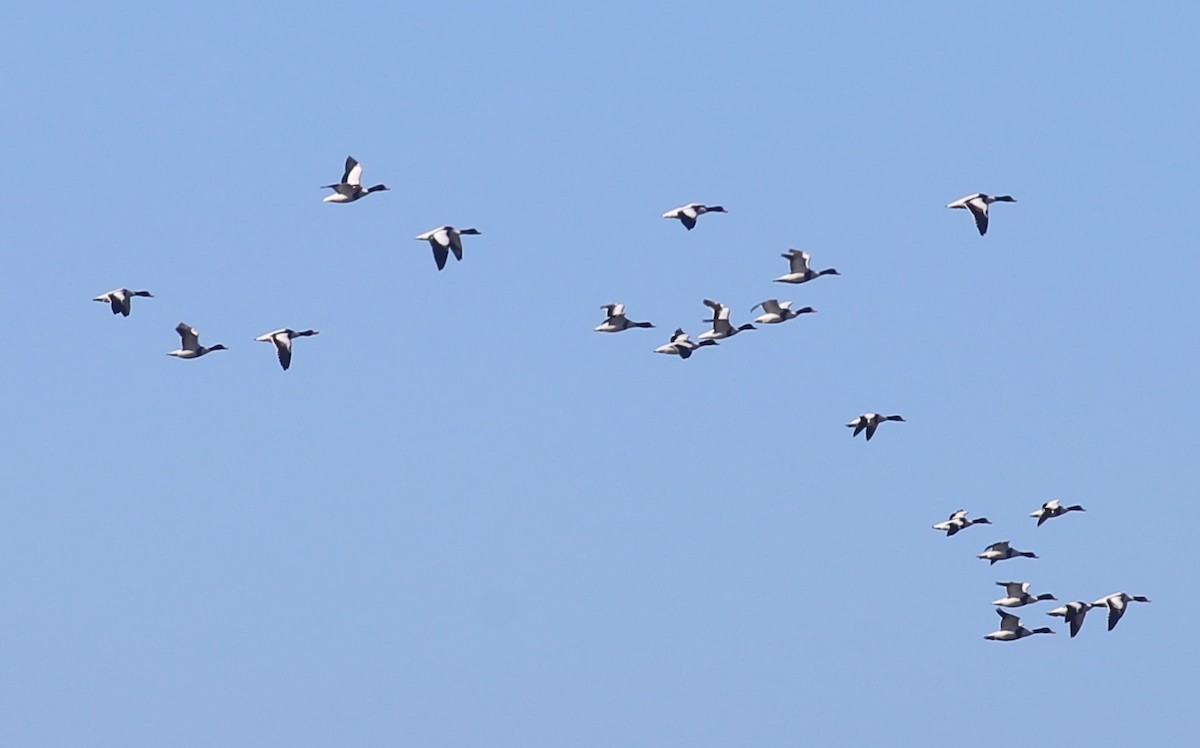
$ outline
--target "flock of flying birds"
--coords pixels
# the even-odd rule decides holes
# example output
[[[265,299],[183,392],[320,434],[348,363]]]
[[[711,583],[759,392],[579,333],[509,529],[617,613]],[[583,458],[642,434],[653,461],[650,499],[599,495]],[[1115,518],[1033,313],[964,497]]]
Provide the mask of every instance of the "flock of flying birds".
[[[717,301],[705,299],[701,302],[712,310],[712,317],[703,321],[712,323],[712,328],[698,335],[694,342],[681,326],[676,329],[668,342],[654,349],[655,353],[679,356],[683,361],[689,358],[700,348],[719,345],[717,341],[730,338],[742,332],[757,329],[752,322],[736,326],[730,321],[731,307]],[[779,283],[802,284],[826,275],[841,275],[836,268],[816,270],[811,267],[811,253],[790,248],[780,256],[789,262],[788,272],[772,280]],[[981,236],[987,233],[990,206],[994,202],[1017,202],[1009,195],[994,196],[976,192],[948,204],[948,208],[969,210]],[[793,302],[770,297],[751,308],[751,312],[761,308],[763,313],[752,321],[759,324],[779,324],[817,311],[810,306],[792,309]],[[632,321],[626,316],[624,304],[617,302],[601,306],[607,318],[593,330],[613,334],[635,328],[654,328],[653,323]],[[662,213],[662,218],[679,220],[687,231],[694,229],[700,216],[710,213],[728,213],[724,206],[690,203]],[[845,425],[853,429],[853,438],[865,431],[865,438],[868,442],[882,423],[889,421],[904,422],[903,416],[868,412],[857,417]]]
[[[697,350],[755,328],[754,324],[732,325],[729,306],[706,298],[702,303],[712,310],[711,329],[700,334],[694,342],[682,328],[677,328],[668,343],[655,348],[654,352],[687,359]],[[1056,633],[1045,627],[1031,629],[1022,626],[1019,617],[999,608],[1016,608],[1042,601],[1058,599],[1049,593],[1030,595],[1028,582],[996,582],[1006,590],[1004,597],[993,602],[1000,617],[1000,628],[983,637],[988,640],[1011,641],[1037,634]],[[1146,597],[1119,592],[1092,602],[1073,601],[1051,611],[1047,615],[1062,617],[1069,626],[1071,638],[1077,635],[1089,610],[1102,607],[1108,609],[1108,627],[1111,631],[1124,614],[1129,602],[1150,602]],[[776,278],[775,282],[802,284],[825,275],[841,275],[834,267],[818,271],[810,266],[811,254],[791,248],[781,256],[789,262],[789,272]],[[980,235],[986,235],[989,222],[989,205],[998,202],[1017,202],[1012,196],[976,193],[947,204],[948,208],[969,210]],[[777,324],[817,311],[811,307],[792,309],[793,302],[770,298],[752,307],[764,313],[753,321],[760,324]],[[593,329],[598,332],[614,333],[636,328],[654,328],[651,322],[629,320],[623,303],[611,303],[601,307],[607,318]],[[679,220],[688,231],[693,230],[701,214],[729,212],[722,206],[691,203],[663,213],[664,218]],[[866,413],[845,424],[853,429],[852,438],[864,432],[868,442],[881,424],[889,421],[904,422],[903,416],[895,414]],[[1038,558],[1034,553],[1013,548],[1008,540],[990,544],[978,557],[993,563],[1019,557]],[[973,524],[992,524],[987,518],[968,519],[966,510],[958,510],[932,528],[951,536]],[[1074,511],[1085,511],[1080,505],[1063,506],[1058,499],[1052,499],[1031,514],[1040,526],[1047,520]]]
[[[323,202],[338,203],[354,202],[371,193],[390,190],[383,183],[364,188],[361,183],[363,169],[357,160],[350,156],[346,160],[343,176],[339,182],[323,186],[322,189],[333,189],[333,193],[324,198]],[[463,257],[462,235],[480,235],[478,230],[471,228],[459,229],[448,225],[438,227],[417,236],[417,240],[427,241],[432,247],[435,262],[439,270],[443,270],[451,252],[459,262]],[[214,351],[229,350],[224,344],[200,345],[198,330],[184,322],[180,322],[175,329],[181,340],[180,347],[166,354],[182,359],[196,359]],[[288,370],[292,360],[292,341],[296,338],[318,335],[319,331],[311,329],[298,331],[290,328],[282,328],[259,335],[255,341],[273,343],[281,368]],[[131,312],[132,298],[137,297],[154,298],[150,291],[119,288],[95,297],[94,301],[108,303],[113,314],[128,317]]]
[[[751,322],[735,327],[730,320],[731,308],[721,302],[705,299],[702,303],[712,311],[712,317],[703,321],[712,323],[712,328],[698,335],[697,341],[692,341],[683,328],[677,328],[668,342],[656,348],[654,352],[669,355],[676,355],[685,360],[701,347],[718,345],[717,341],[730,338],[741,332],[758,329]],[[812,256],[807,252],[792,249],[781,256],[789,261],[789,272],[775,279],[776,282],[800,284],[824,275],[841,275],[834,267],[815,272],[809,265]],[[763,313],[753,321],[759,324],[778,324],[817,311],[810,306],[792,310],[792,302],[770,298],[755,305],[751,310],[761,309]],[[653,323],[631,321],[626,317],[624,303],[612,303],[601,307],[606,313],[606,320],[593,329],[598,332],[616,333],[633,328],[653,328]],[[684,219],[707,212],[726,212],[723,207],[689,204],[663,214],[663,217]],[[695,219],[684,220],[684,226],[690,228],[695,225]]]
[[[679,356],[682,361],[689,358],[700,348],[719,345],[717,341],[731,338],[742,332],[757,329],[752,322],[736,326],[730,321],[731,308],[718,301],[705,299],[701,302],[712,311],[712,317],[703,321],[713,324],[710,329],[698,335],[694,342],[681,326],[675,330],[668,342],[654,349],[655,353]],[[801,284],[826,275],[841,275],[834,267],[816,271],[810,266],[811,256],[809,252],[790,248],[782,257],[789,261],[789,271],[773,280],[780,283]],[[755,305],[751,310],[761,309],[763,313],[753,321],[759,324],[779,324],[816,311],[812,306],[792,309],[793,302],[770,298]],[[597,332],[614,333],[636,328],[654,328],[653,323],[633,321],[626,316],[624,303],[611,303],[599,307],[606,312],[606,319],[593,329]],[[678,219],[689,232],[695,227],[699,216],[708,213],[728,213],[724,207],[690,203],[663,213],[662,218]],[[852,436],[856,436],[865,430],[867,441],[871,439],[880,424],[887,421],[904,421],[903,416],[867,413],[853,419],[847,426],[854,429]],[[986,202],[981,202],[983,212],[986,217]],[[986,231],[986,218],[980,232]]]
[[[1038,634],[1054,634],[1053,630],[1046,627],[1031,629],[1022,626],[1019,617],[1000,608],[1017,608],[1043,601],[1058,601],[1054,594],[1044,593],[1034,596],[1029,593],[1030,582],[1004,581],[995,583],[1005,589],[1005,596],[993,602],[1000,617],[1000,629],[985,635],[985,639],[999,641],[1011,641]],[[1046,615],[1062,617],[1069,627],[1070,637],[1075,637],[1081,629],[1088,611],[1094,608],[1106,608],[1108,612],[1108,630],[1112,630],[1126,612],[1128,602],[1151,602],[1148,598],[1122,591],[1108,595],[1091,603],[1075,600],[1049,611]],[[1014,549],[1006,539],[989,545],[977,558],[989,561],[989,567],[1000,561],[1021,557],[1038,558],[1036,553]],[[960,509],[951,514],[947,520],[933,525],[932,529],[944,532],[949,537],[974,524],[992,524],[986,517],[968,518],[966,510]],[[1037,520],[1038,528],[1050,519],[1077,511],[1085,511],[1084,507],[1077,505],[1064,506],[1058,498],[1044,503],[1029,515]]]
[[[703,302],[712,312],[711,327],[693,342],[683,328],[677,328],[669,341],[653,351],[687,360],[696,351],[755,328],[753,323],[733,326],[730,306],[706,298]],[[1010,641],[1055,631],[1045,627],[1029,629],[1021,625],[1020,618],[999,608],[1016,608],[1056,598],[1050,594],[1030,595],[1028,582],[996,582],[1006,590],[1005,596],[993,602],[1001,619],[999,629],[983,637],[990,640]],[[1108,610],[1108,630],[1112,630],[1124,614],[1129,602],[1151,602],[1146,597],[1119,592],[1092,602],[1072,601],[1047,613],[1051,616],[1061,616],[1069,626],[1071,638],[1077,635],[1089,610],[1102,607]],[[480,235],[479,230],[443,225],[414,237],[430,244],[438,271],[444,268],[451,252],[459,262],[463,256],[462,235]],[[347,157],[341,181],[322,187],[335,191],[322,201],[333,203],[351,203],[373,193],[390,190],[386,185],[362,186],[362,166],[352,157]],[[781,256],[789,262],[789,271],[773,281],[799,285],[826,275],[841,275],[835,268],[813,270],[809,252],[790,249]],[[990,204],[997,202],[1017,202],[1011,196],[976,193],[947,204],[948,208],[969,210],[982,237],[988,230]],[[816,311],[813,307],[792,308],[793,302],[770,297],[750,309],[762,309],[754,324],[779,324]],[[282,328],[259,335],[256,341],[273,343],[281,367],[286,371],[291,365],[293,339],[318,335],[318,330]],[[166,354],[182,359],[193,359],[227,348],[224,344],[200,345],[198,330],[181,321],[175,328],[181,339],[181,347]],[[622,302],[602,305],[607,318],[593,330],[613,334],[636,328],[654,328],[651,322],[629,320]],[[709,213],[728,213],[724,206],[690,203],[663,213],[663,218],[679,220],[687,231],[694,229],[700,216]],[[114,315],[130,316],[133,297],[154,298],[149,291],[117,288],[93,299],[108,304]],[[845,425],[853,429],[852,438],[864,432],[868,442],[882,423],[905,420],[902,416],[866,412]],[[989,545],[978,557],[993,563],[1019,557],[1037,558],[1035,553],[1014,549],[1007,540]],[[951,536],[974,524],[992,524],[987,518],[968,519],[966,510],[958,510],[932,528]],[[1055,498],[1032,513],[1040,527],[1046,520],[1074,511],[1085,511],[1080,505],[1064,506]]]
[[[751,323],[735,326],[730,322],[731,308],[721,303],[707,299],[702,302],[712,310],[712,328],[693,341],[682,328],[677,328],[668,342],[653,350],[657,353],[676,355],[685,361],[699,348],[718,345],[718,341],[755,328]],[[354,203],[370,194],[390,190],[384,183],[367,187],[362,184],[363,167],[353,156],[347,156],[341,181],[321,186],[334,191],[322,200],[329,203]],[[459,262],[463,256],[462,235],[481,235],[477,229],[443,225],[413,237],[430,244],[438,271],[444,270],[451,252]],[[840,275],[834,267],[818,271],[810,268],[811,254],[791,248],[783,257],[789,261],[789,272],[773,280],[784,283],[801,284],[825,275]],[[185,322],[180,322],[175,329],[181,340],[180,347],[167,354],[182,359],[196,359],[215,351],[229,350],[224,344],[200,345],[198,330]],[[792,302],[769,298],[751,308],[763,311],[753,322],[760,324],[777,324],[817,311],[810,306],[793,310]],[[293,339],[317,335],[319,331],[281,328],[260,335],[254,340],[273,343],[281,367],[286,370],[291,366]],[[968,209],[973,215],[980,234],[986,233],[988,222],[988,206],[996,201],[1016,202],[1011,196],[991,196],[978,192],[951,203],[946,207]],[[118,288],[95,297],[95,301],[109,304],[114,315],[130,316],[133,297],[154,297],[149,291]],[[619,332],[634,328],[653,328],[653,323],[629,321],[622,303],[603,305],[607,318],[595,330],[601,332]],[[679,220],[689,232],[695,227],[700,216],[709,213],[726,213],[724,206],[690,203],[663,213],[663,218]],[[871,439],[878,425],[886,420],[903,421],[902,416],[868,413],[854,419],[848,426],[853,427],[855,436],[865,429],[867,441]]]
[[[1000,608],[1015,608],[1046,600],[1058,600],[1053,594],[1045,593],[1034,596],[1029,594],[1029,582],[996,582],[1005,589],[1005,596],[993,602],[1000,617],[1000,629],[985,635],[985,639],[999,641],[1011,641],[1037,634],[1056,633],[1046,626],[1030,629],[1022,626],[1019,617]],[[1075,637],[1081,629],[1088,611],[1094,608],[1106,608],[1108,612],[1108,631],[1112,630],[1124,614],[1130,602],[1151,602],[1148,598],[1122,591],[1108,595],[1091,603],[1075,600],[1049,611],[1046,615],[1062,617],[1069,627],[1070,637]],[[988,227],[988,205],[997,202],[1017,202],[1010,196],[993,196],[977,193],[948,204],[948,208],[968,209],[973,216],[980,235],[984,235]],[[989,545],[977,558],[989,560],[989,566],[999,561],[1020,557],[1038,558],[1034,552],[1016,550],[1008,541],[1000,541]],[[933,525],[933,529],[946,532],[948,537],[974,524],[991,524],[987,518],[968,519],[966,510],[957,510],[946,521]],[[1039,527],[1048,520],[1075,511],[1085,511],[1081,505],[1063,506],[1059,499],[1051,499],[1029,515],[1036,518]]]

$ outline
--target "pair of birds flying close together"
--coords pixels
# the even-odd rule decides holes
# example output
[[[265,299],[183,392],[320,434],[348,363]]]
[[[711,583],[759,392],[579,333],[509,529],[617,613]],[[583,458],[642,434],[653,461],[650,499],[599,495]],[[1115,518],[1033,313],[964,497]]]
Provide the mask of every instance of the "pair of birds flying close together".
[[[993,524],[985,517],[968,519],[966,509],[959,509],[952,513],[945,521],[932,525],[932,529],[945,532],[949,538],[961,530],[976,524]],[[1061,516],[1072,511],[1087,511],[1080,505],[1063,506],[1059,499],[1052,499],[1042,504],[1037,510],[1031,512],[1029,516],[1038,519],[1037,526],[1040,526],[1050,519]]]
[[[272,343],[275,347],[280,365],[285,371],[290,368],[292,357],[292,339],[317,335],[319,331],[310,329],[301,331],[296,331],[289,328],[283,328],[266,333],[255,338],[255,341]],[[166,354],[183,359],[195,359],[217,350],[229,350],[223,343],[205,347],[199,343],[199,334],[197,330],[182,321],[175,329],[181,339],[181,347]]]
[[[461,262],[463,255],[462,235],[478,235],[482,233],[473,228],[458,229],[452,226],[444,225],[418,235],[415,239],[429,242],[433,251],[435,262],[439,271],[444,269],[451,252],[457,260]],[[354,202],[372,193],[391,189],[381,183],[370,187],[363,187],[361,182],[363,170],[361,164],[351,156],[347,156],[344,173],[340,182],[322,186],[335,191],[323,199],[324,202],[337,203],[347,203]]]
[[[989,222],[989,206],[996,202],[1016,202],[1015,198],[1008,195],[995,196],[984,193],[974,193],[949,203],[946,207],[953,209],[964,209],[970,211],[981,236],[986,234]],[[695,227],[699,216],[708,213],[728,213],[726,209],[720,205],[710,206],[699,203],[690,203],[662,213],[663,218],[679,220],[685,228],[690,231]],[[347,181],[350,171],[348,159],[347,174],[343,181]]]
[[[1053,610],[1048,612],[1048,615],[1062,617],[1069,626],[1070,637],[1075,638],[1082,626],[1088,611],[1097,608],[1108,608],[1108,623],[1107,630],[1112,631],[1125,613],[1129,602],[1138,602],[1147,603],[1152,602],[1147,597],[1139,595],[1130,595],[1123,591],[1106,596],[1091,603],[1080,601],[1073,601]]]

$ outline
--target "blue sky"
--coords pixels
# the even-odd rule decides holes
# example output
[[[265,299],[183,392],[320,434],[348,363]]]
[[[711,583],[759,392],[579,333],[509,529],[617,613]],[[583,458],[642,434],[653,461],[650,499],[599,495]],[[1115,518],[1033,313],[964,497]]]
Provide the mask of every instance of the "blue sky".
[[[1195,727],[1197,570],[1188,556],[1196,528],[1194,283],[1200,269],[1189,220],[1197,195],[1196,6],[929,4],[920,10],[864,4],[686,3],[351,4],[208,3],[192,8],[42,2],[0,13],[0,58],[8,71],[7,194],[1,210],[11,308],[3,328],[5,401],[0,596],[0,743],[24,746],[622,746],[967,745],[1012,728],[1036,741],[1081,733],[1097,744],[1169,745]],[[1124,590],[1151,597],[1109,634],[1098,615],[1071,641],[1045,603],[1019,612],[1061,634],[1001,645],[981,638],[996,627],[994,582],[1014,578],[1072,600]],[[751,305],[777,295],[820,312],[734,339],[685,361],[650,353],[679,324],[696,336],[715,297],[746,322]],[[320,202],[349,153],[392,190],[348,206]],[[419,233],[443,223],[480,228],[441,274]],[[843,273],[796,288],[772,283],[790,246]],[[986,238],[946,202],[975,191],[1015,195],[1019,203],[996,205]],[[180,319],[232,350],[191,362],[168,358]],[[285,374],[256,335],[283,326],[314,328]],[[617,301],[659,328],[597,335],[601,304]],[[659,214],[691,200],[728,206],[689,232]],[[960,506],[996,522],[946,539],[928,528]],[[842,424],[871,409],[905,414],[866,444]],[[117,319],[91,297],[120,285],[154,291]],[[999,538],[1040,554],[989,568],[973,556]],[[1088,509],[1037,528],[1026,514],[1055,495]]]

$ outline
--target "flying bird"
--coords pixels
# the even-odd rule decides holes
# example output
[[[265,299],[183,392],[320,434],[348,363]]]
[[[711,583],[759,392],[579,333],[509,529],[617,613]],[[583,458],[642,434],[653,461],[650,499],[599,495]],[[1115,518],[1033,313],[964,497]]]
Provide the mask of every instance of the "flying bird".
[[[1076,511],[1087,511],[1080,505],[1063,506],[1058,498],[1046,502],[1038,509],[1028,515],[1037,518],[1037,526],[1040,526],[1049,519],[1061,516],[1067,512]]]
[[[1135,601],[1145,603],[1151,602],[1148,598],[1138,595],[1131,596],[1125,592],[1119,592],[1107,596],[1096,601],[1091,605],[1095,607],[1108,607],[1108,630],[1112,631],[1127,610],[1127,603]]]
[[[1088,611],[1096,606],[1092,604],[1081,601],[1073,601],[1048,612],[1047,615],[1063,617],[1065,622],[1069,625],[1070,637],[1074,638],[1081,629]]]
[[[884,415],[877,413],[867,413],[857,417],[845,425],[854,429],[851,437],[855,437],[865,429],[867,442],[871,439],[879,425],[886,421],[891,421],[904,422],[905,420],[901,415]]]
[[[1038,558],[1038,556],[1032,552],[1019,551],[1011,547],[1008,540],[990,544],[977,558],[989,560],[989,565],[993,565],[998,561],[1010,559],[1017,557],[1023,557]]]
[[[669,355],[676,355],[685,360],[691,356],[694,351],[702,347],[719,345],[716,341],[709,339],[698,342],[690,341],[688,334],[678,327],[669,342],[655,349],[654,352]]]
[[[463,246],[461,240],[461,235],[478,235],[482,233],[474,228],[458,229],[451,226],[441,226],[414,237],[418,240],[424,240],[429,242],[439,271],[445,267],[450,251],[454,254],[457,261],[461,261],[463,256]]]
[[[751,311],[761,308],[764,313],[753,321],[762,324],[778,324],[797,317],[803,314],[817,312],[814,308],[808,306],[795,310],[791,310],[792,301],[781,302],[776,299],[768,299],[752,307]]]
[[[321,187],[333,189],[334,193],[325,197],[322,201],[333,203],[347,203],[355,201],[373,192],[390,190],[386,185],[380,184],[367,188],[361,186],[362,166],[351,156],[347,156],[344,174],[340,182],[323,186]]]
[[[809,252],[790,248],[787,253],[780,255],[785,259],[789,259],[790,269],[788,273],[773,279],[776,282],[796,284],[803,283],[824,275],[840,275],[839,271],[834,268],[828,268],[820,271],[816,271],[810,268],[809,264],[811,257]]]
[[[142,290],[134,291],[124,288],[113,290],[94,298],[93,301],[107,303],[111,306],[112,315],[120,314],[127,317],[131,314],[131,299],[135,296],[153,298],[151,292]]]
[[[1011,641],[1037,634],[1055,634],[1052,629],[1044,627],[1031,630],[1020,625],[1020,618],[997,608],[996,611],[1001,617],[1000,629],[985,635],[984,639],[999,641]]]
[[[176,330],[181,339],[181,348],[166,354],[182,359],[192,359],[200,357],[214,351],[228,349],[222,343],[207,347],[200,345],[198,339],[198,330],[182,322],[177,325]]]
[[[635,328],[654,328],[653,324],[649,322],[637,322],[629,320],[625,315],[625,308],[623,303],[614,303],[600,306],[606,313],[606,318],[604,322],[594,328],[594,331],[613,333]]]
[[[1049,593],[1045,593],[1034,596],[1029,593],[1030,582],[1013,582],[997,582],[996,585],[1006,587],[1005,596],[991,603],[997,606],[1015,608],[1046,600],[1058,600],[1055,596]]]
[[[743,331],[755,330],[754,325],[747,323],[735,328],[729,321],[731,311],[729,307],[716,301],[706,299],[702,302],[713,311],[713,318],[704,321],[712,322],[712,329],[698,335],[698,340],[717,340],[729,338]]]
[[[691,203],[678,207],[661,214],[663,218],[674,219],[678,219],[683,225],[689,231],[695,227],[698,217],[706,213],[725,213],[729,212],[723,206],[709,206],[698,203]]]
[[[295,331],[288,328],[284,328],[266,333],[255,338],[255,341],[274,343],[280,365],[286,371],[290,366],[292,355],[292,339],[299,337],[313,336],[320,333],[316,330]]]
[[[1017,202],[1014,198],[1008,195],[992,196],[982,193],[973,193],[950,203],[945,207],[955,209],[965,209],[970,211],[974,219],[980,235],[986,234],[988,227],[989,219],[988,215],[989,205],[995,202]]]
[[[946,521],[933,525],[932,529],[945,532],[947,537],[951,537],[961,530],[975,524],[991,524],[990,520],[984,517],[969,519],[966,517],[967,511],[964,509],[960,509],[951,514]]]

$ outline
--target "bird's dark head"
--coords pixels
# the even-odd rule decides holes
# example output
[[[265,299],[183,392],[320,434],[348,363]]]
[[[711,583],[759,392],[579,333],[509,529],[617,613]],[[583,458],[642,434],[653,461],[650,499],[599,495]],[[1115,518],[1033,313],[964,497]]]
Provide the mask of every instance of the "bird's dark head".
[[[465,235],[481,235],[481,232],[474,228],[466,228],[468,229],[463,229],[459,231],[460,234]]]
[[[816,313],[818,311],[810,306],[807,306],[800,309],[796,310],[796,314]]]
[[[384,184],[380,184],[370,187],[367,191],[368,193],[372,193],[380,191],[388,191],[391,189]]]
[[[747,323],[742,325],[737,328],[740,332],[741,331],[753,330],[758,329],[752,324]]]
[[[226,346],[222,344],[217,344],[208,348],[209,351],[228,350]]]

